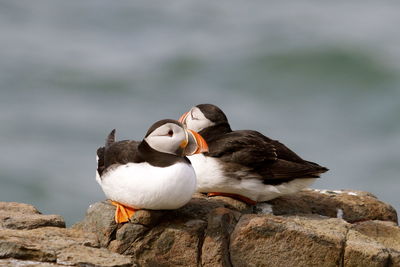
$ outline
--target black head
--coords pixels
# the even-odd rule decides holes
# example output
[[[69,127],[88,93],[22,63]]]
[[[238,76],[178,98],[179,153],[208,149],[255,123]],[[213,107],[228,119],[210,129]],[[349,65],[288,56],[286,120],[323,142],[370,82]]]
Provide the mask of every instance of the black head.
[[[189,110],[189,111],[182,115],[179,121],[183,123],[187,128],[195,131],[200,133],[204,137],[207,142],[218,135],[226,133],[231,131],[231,129],[226,116],[222,110],[216,106],[211,104],[199,104]]]
[[[222,110],[218,107],[214,105],[210,104],[200,104],[196,106],[196,107],[200,109],[200,110],[204,115],[204,116],[212,122],[216,124],[223,123],[228,123],[228,120],[226,116]]]

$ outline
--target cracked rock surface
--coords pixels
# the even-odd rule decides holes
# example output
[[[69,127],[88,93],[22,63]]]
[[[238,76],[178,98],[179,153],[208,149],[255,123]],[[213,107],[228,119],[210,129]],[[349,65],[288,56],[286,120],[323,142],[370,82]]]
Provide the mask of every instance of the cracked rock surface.
[[[65,228],[54,215],[42,215],[32,206],[25,204],[0,202],[0,266],[212,266],[400,266],[400,229],[397,224],[397,213],[390,205],[380,201],[370,193],[358,191],[303,190],[303,191],[259,204],[253,207],[228,197],[216,197],[208,198],[201,194],[195,194],[190,202],[179,210],[165,211],[154,211],[142,210],[137,212],[128,223],[117,225],[114,221],[115,207],[107,201],[96,203],[90,206],[84,219],[70,228]],[[36,219],[28,219],[31,214]]]

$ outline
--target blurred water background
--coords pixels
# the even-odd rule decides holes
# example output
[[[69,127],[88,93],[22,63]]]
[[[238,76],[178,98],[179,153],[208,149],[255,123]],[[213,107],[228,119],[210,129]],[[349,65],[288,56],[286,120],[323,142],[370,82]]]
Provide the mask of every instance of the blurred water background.
[[[70,225],[82,218],[89,204],[105,198],[95,179],[95,152],[111,129],[116,128],[118,139],[141,139],[152,123],[162,118],[177,118],[192,106],[201,103],[215,103],[225,111],[234,129],[254,129],[281,141],[305,158],[329,167],[330,171],[314,184],[315,188],[368,190],[400,210],[399,178],[400,166],[400,31],[400,2],[396,1],[252,1],[127,1],[88,0],[84,1],[0,0],[0,200],[31,203],[45,213],[62,214]]]

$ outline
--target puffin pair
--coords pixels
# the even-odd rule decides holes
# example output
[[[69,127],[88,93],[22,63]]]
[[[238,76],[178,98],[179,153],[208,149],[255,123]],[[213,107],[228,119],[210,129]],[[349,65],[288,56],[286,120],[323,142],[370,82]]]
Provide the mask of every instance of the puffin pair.
[[[137,209],[176,209],[186,204],[196,190],[211,196],[219,195],[232,197],[253,205],[258,202],[270,200],[279,196],[296,192],[310,185],[317,178],[328,169],[312,162],[304,160],[280,142],[269,138],[256,131],[248,130],[232,131],[225,114],[217,106],[209,104],[201,104],[192,108],[177,121],[171,120],[162,120],[152,125],[141,142],[128,140],[115,142],[115,129],[111,132],[106,141],[106,145],[97,150],[98,164],[96,179],[101,186],[105,194],[116,206],[115,221],[119,223],[128,221]]]
[[[188,203],[196,189],[196,176],[194,170],[186,156],[207,151],[207,144],[199,134],[187,128],[177,121],[167,119],[156,122],[152,125],[141,142],[130,140],[115,142],[115,129],[110,133],[104,146],[97,149],[98,165],[96,179],[102,188],[105,194],[116,207],[115,218],[116,223],[128,222],[137,209],[177,209]]]

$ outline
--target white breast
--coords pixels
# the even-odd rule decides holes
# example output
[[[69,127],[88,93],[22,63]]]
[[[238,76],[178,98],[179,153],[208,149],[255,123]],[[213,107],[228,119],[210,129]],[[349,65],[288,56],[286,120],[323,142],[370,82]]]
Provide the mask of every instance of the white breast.
[[[191,198],[196,188],[196,179],[194,170],[189,164],[181,163],[177,163],[171,166],[165,167],[155,167],[147,163],[129,163],[125,165],[120,165],[104,173],[101,179],[96,179],[101,186],[106,196],[110,199],[136,208],[155,209],[176,209],[186,204]]]
[[[292,181],[278,185],[266,185],[262,183],[262,179],[256,178],[250,178],[256,176],[256,174],[250,172],[244,168],[238,171],[231,176],[226,176],[222,166],[223,163],[216,158],[212,157],[207,157],[202,154],[197,154],[189,157],[189,158],[196,173],[197,179],[197,191],[205,193],[210,192],[219,192],[237,194],[247,197],[255,201],[266,201],[280,196],[297,192],[300,190],[309,186],[317,179],[313,178],[308,178],[296,179]],[[238,179],[233,176],[239,177],[243,177],[243,179]]]

